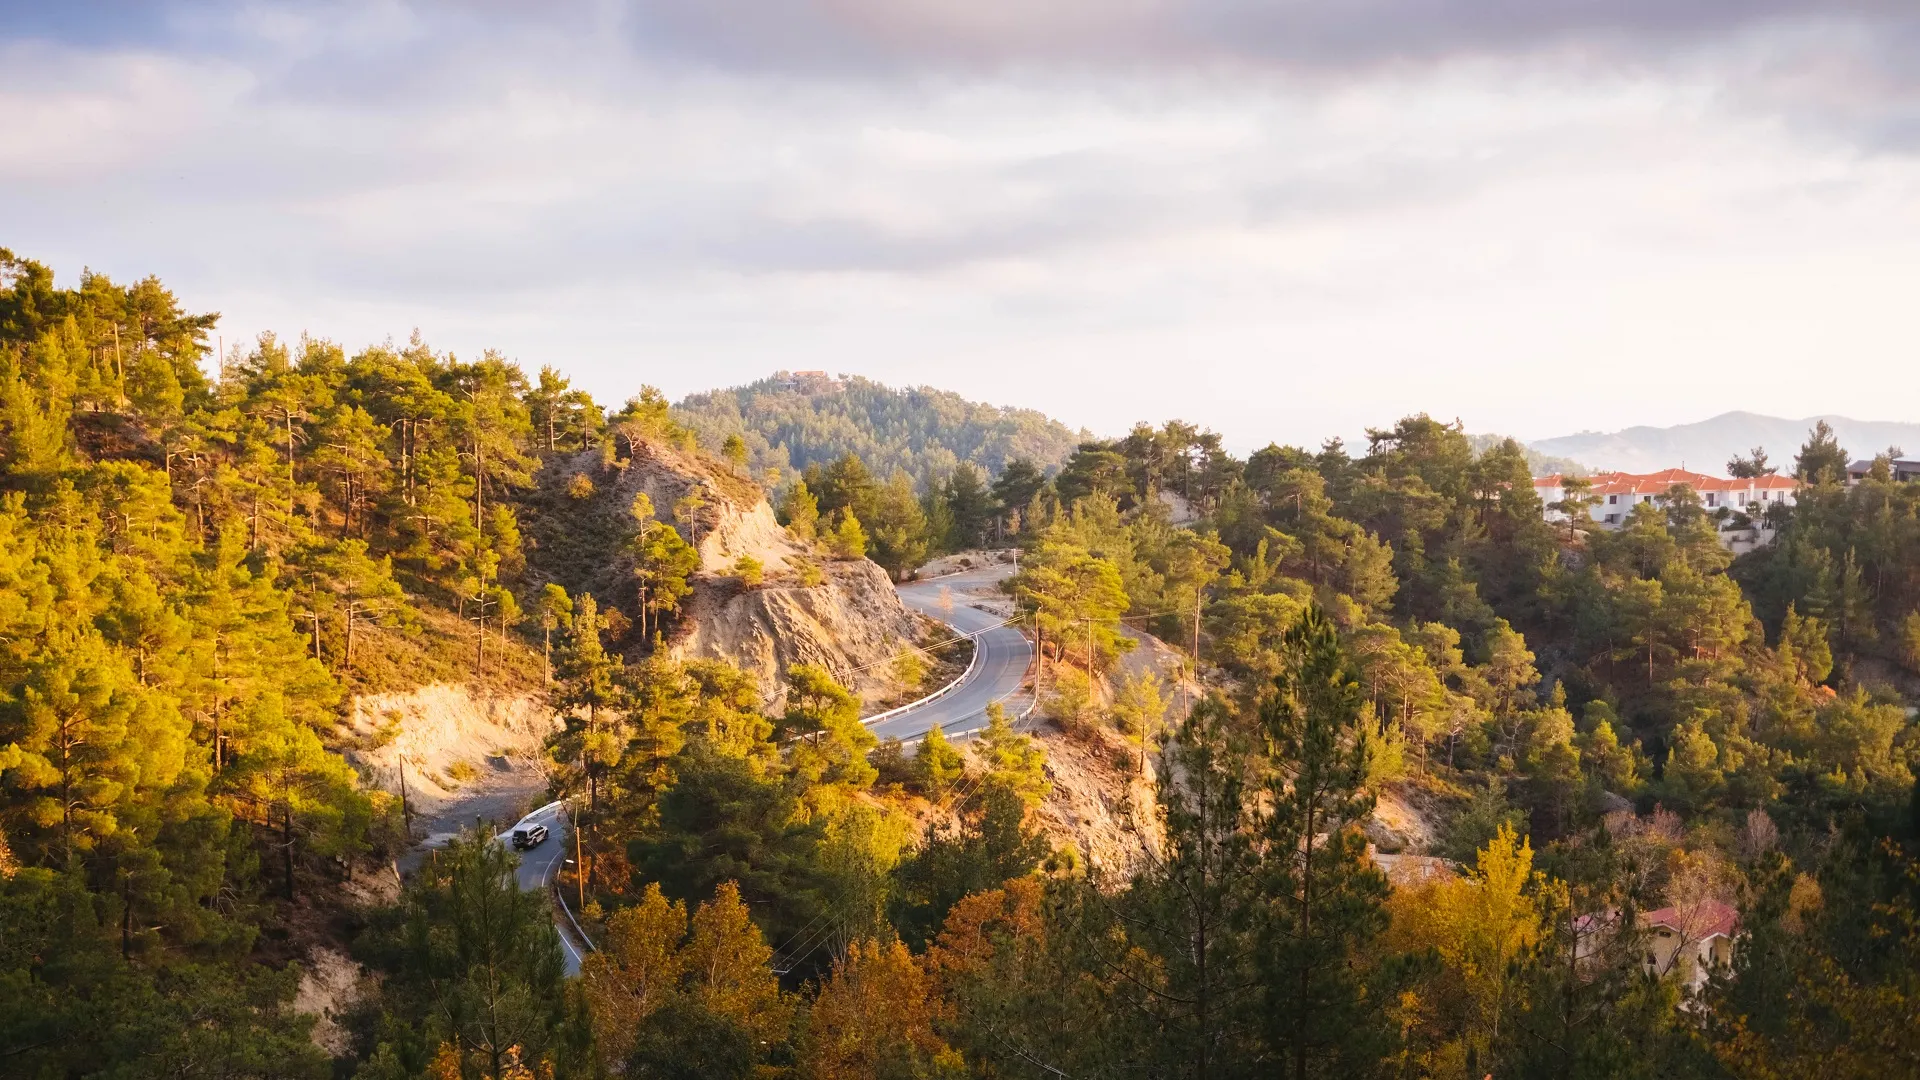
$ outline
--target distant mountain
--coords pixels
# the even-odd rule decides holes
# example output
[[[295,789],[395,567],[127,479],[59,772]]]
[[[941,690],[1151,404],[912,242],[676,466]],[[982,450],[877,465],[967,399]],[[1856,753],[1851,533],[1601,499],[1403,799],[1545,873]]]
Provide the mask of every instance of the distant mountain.
[[[1592,470],[1583,462],[1542,452],[1536,448],[1520,442],[1530,470],[1535,477],[1553,474],[1580,476],[1589,475]],[[1484,433],[1467,435],[1474,453],[1479,456],[1500,445],[1508,437]]]
[[[960,461],[970,461],[992,477],[1014,458],[1025,456],[1050,473],[1063,464],[1079,442],[1090,437],[1034,410],[972,402],[952,392],[925,387],[898,389],[858,377],[831,377],[822,372],[781,372],[751,385],[691,395],[674,406],[674,417],[695,431],[703,446],[717,450],[729,435],[739,434],[747,444],[754,472],[799,470],[814,462],[826,463],[850,451],[860,456],[875,475],[883,478],[901,468],[916,480],[942,477]]]
[[[1640,425],[1609,433],[1589,432],[1532,441],[1530,447],[1543,454],[1572,459],[1596,469],[1648,472],[1670,467],[1684,467],[1698,472],[1721,473],[1732,456],[1746,454],[1754,447],[1765,448],[1770,463],[1787,473],[1815,422],[1826,419],[1851,458],[1868,458],[1893,446],[1920,452],[1920,423],[1861,421],[1833,415],[1788,419],[1735,411],[1695,423],[1661,428]]]

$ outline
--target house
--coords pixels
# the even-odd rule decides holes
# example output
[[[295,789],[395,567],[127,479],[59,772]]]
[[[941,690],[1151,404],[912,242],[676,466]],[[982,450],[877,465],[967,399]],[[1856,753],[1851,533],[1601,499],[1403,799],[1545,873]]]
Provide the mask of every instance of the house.
[[[1642,914],[1639,919],[1648,932],[1646,964],[1648,971],[1659,977],[1673,972],[1688,989],[1696,990],[1703,986],[1715,969],[1730,969],[1733,961],[1739,913],[1731,906],[1710,899],[1682,907],[1667,907]]]
[[[1920,459],[1901,457],[1888,459],[1888,469],[1891,479],[1897,482],[1904,482],[1920,478]],[[1848,465],[1848,486],[1852,486],[1867,478],[1872,473],[1876,459],[1861,459]]]
[[[1718,518],[1722,543],[1737,554],[1772,542],[1774,530],[1765,513],[1774,505],[1792,505],[1800,483],[1792,478],[1771,474],[1753,478],[1722,478],[1676,468],[1645,474],[1606,471],[1590,477],[1592,504],[1588,511],[1594,523],[1604,529],[1622,528],[1637,503],[1663,505],[1672,487],[1690,487],[1710,514]],[[1568,477],[1557,474],[1533,479],[1547,521],[1566,522],[1566,513],[1554,507],[1566,498]]]

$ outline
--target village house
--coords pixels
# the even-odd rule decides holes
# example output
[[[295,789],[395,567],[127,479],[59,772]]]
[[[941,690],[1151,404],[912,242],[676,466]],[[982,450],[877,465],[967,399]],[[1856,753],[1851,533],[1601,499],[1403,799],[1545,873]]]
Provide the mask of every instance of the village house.
[[[1641,915],[1641,924],[1648,929],[1646,965],[1651,973],[1661,977],[1673,972],[1690,991],[1704,987],[1713,970],[1731,970],[1739,913],[1731,906],[1709,899],[1684,907],[1666,907]]]
[[[1698,496],[1705,510],[1718,521],[1721,542],[1737,554],[1771,543],[1775,533],[1766,511],[1774,505],[1793,505],[1799,482],[1790,477],[1771,474],[1754,478],[1729,479],[1674,468],[1646,474],[1603,472],[1588,478],[1592,501],[1587,511],[1595,525],[1608,530],[1622,528],[1637,503],[1664,504],[1671,489],[1677,486],[1689,488]],[[1566,499],[1568,477],[1558,474],[1533,479],[1547,521],[1566,522],[1567,514],[1555,506]]]

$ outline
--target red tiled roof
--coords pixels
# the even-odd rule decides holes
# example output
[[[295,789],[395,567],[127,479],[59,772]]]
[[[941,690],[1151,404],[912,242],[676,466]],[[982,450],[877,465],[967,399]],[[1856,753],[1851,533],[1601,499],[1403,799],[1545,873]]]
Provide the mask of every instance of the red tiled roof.
[[[1752,479],[1732,479],[1691,472],[1683,469],[1672,468],[1652,473],[1636,474],[1615,471],[1598,473],[1590,478],[1592,495],[1662,495],[1676,485],[1685,485],[1700,493],[1740,493],[1766,491],[1795,490],[1799,485],[1795,479],[1772,474]],[[1533,479],[1536,489],[1564,487],[1565,478],[1558,474]]]
[[[1697,904],[1682,908],[1670,906],[1642,914],[1641,920],[1646,926],[1667,928],[1693,940],[1700,941],[1716,936],[1731,936],[1739,921],[1738,911],[1729,905],[1712,900],[1704,900]]]

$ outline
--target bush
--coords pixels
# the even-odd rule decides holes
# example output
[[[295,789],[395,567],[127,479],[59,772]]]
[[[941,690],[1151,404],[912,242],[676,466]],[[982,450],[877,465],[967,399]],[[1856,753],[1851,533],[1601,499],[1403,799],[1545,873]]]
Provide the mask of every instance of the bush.
[[[795,560],[795,568],[800,585],[806,588],[818,587],[823,583],[824,577],[821,567],[811,560]]]
[[[458,761],[445,768],[445,776],[456,785],[468,783],[476,777],[477,771],[471,763],[464,761]]]
[[[1084,733],[1092,726],[1094,715],[1087,677],[1083,670],[1067,667],[1056,667],[1053,682],[1041,706],[1042,714],[1069,733]]]
[[[583,500],[591,498],[595,493],[595,486],[590,478],[585,472],[574,474],[568,482],[566,489],[568,496],[576,500]]]
[[[906,694],[920,690],[925,680],[929,668],[920,651],[910,650],[902,653],[896,658],[892,666],[892,676]]]
[[[760,587],[764,580],[764,568],[761,562],[751,556],[743,555],[737,561],[735,565],[735,572],[744,587],[751,589]]]

